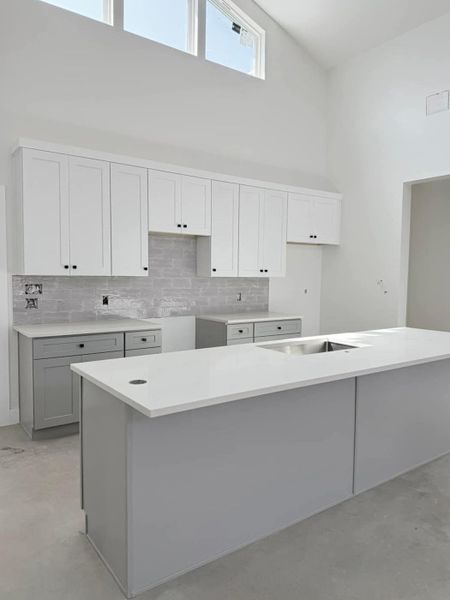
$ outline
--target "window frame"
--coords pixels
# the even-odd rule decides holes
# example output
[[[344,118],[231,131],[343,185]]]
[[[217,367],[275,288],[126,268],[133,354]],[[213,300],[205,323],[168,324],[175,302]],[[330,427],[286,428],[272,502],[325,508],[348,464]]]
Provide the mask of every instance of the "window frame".
[[[126,33],[137,36],[173,49],[193,55],[198,57],[198,21],[199,3],[203,0],[186,0],[187,28],[186,50],[181,50],[170,45],[129,31],[125,29],[124,22],[125,0],[104,0],[107,2],[112,2],[114,7],[114,22],[117,27]]]
[[[262,79],[265,79],[265,30],[254,21],[239,7],[231,0],[204,0],[205,8],[204,15],[204,42],[206,46],[206,3],[209,2],[215,6],[220,11],[254,36],[256,41],[255,56],[255,62],[254,73],[246,73],[238,69],[217,63],[206,58],[206,48],[203,58],[214,63],[239,72],[246,75]]]
[[[78,15],[78,16],[111,26],[114,26],[114,0],[102,0],[103,8],[103,19],[98,19],[71,9],[60,6],[56,4],[53,4],[52,0],[40,0],[48,5],[60,10],[63,10],[70,13]]]
[[[259,25],[244,11],[231,0],[187,0],[187,29],[186,50],[180,50],[162,42],[141,36],[132,32],[127,33],[148,39],[152,42],[160,44],[172,49],[196,56],[220,67],[226,68],[250,77],[265,79],[265,59],[266,31]],[[206,58],[206,10],[208,1],[239,25],[253,35],[256,41],[255,54],[255,64],[254,73],[247,73],[238,69],[210,60]],[[74,11],[52,4],[51,0],[39,0],[47,5],[108,25],[125,32],[124,25],[124,4],[126,0],[103,0],[103,20],[98,20]]]

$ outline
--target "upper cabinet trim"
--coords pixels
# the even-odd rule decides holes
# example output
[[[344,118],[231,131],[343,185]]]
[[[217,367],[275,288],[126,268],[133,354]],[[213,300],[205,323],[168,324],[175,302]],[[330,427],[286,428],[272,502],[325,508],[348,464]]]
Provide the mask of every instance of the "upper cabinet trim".
[[[89,149],[82,147],[71,146],[27,138],[20,138],[13,152],[21,148],[26,148],[85,158],[95,159],[125,165],[150,169],[226,182],[262,188],[277,191],[282,191],[326,198],[342,199],[341,193],[289,185],[280,183],[242,177],[193,168],[141,158],[133,157]]]

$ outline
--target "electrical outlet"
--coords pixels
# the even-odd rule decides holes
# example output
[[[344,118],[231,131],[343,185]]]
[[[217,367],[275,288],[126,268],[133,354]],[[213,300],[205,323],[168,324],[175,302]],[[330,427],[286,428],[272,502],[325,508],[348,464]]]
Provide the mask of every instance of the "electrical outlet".
[[[42,295],[43,287],[44,286],[40,283],[31,283],[33,284],[26,283],[25,286],[25,294],[26,296],[35,295]]]

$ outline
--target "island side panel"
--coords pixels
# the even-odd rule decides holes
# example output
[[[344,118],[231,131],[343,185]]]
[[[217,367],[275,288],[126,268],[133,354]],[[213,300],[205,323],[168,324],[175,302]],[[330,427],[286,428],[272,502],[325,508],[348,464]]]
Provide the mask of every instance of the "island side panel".
[[[351,496],[353,480],[355,381],[350,379],[342,381],[257,397],[152,419],[133,410],[131,418],[129,452],[130,512],[130,593],[136,594],[288,526]]]
[[[128,538],[127,515],[127,432],[130,408],[124,403],[83,378],[82,383],[82,453],[83,499],[86,518],[86,532],[89,539],[126,594],[128,587]]]
[[[444,360],[365,376],[357,378],[357,403],[355,469],[355,493],[364,491],[438,457],[450,451],[450,360]]]

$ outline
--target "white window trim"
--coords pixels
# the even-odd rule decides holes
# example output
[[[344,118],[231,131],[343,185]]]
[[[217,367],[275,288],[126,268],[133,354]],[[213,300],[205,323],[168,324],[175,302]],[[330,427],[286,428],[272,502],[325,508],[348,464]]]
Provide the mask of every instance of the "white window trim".
[[[231,0],[208,0],[231,19],[246,30],[254,35],[256,41],[255,56],[255,72],[250,74],[252,76],[265,79],[265,31]]]
[[[114,0],[103,0],[103,22],[112,26],[114,25],[114,12],[113,8]]]

